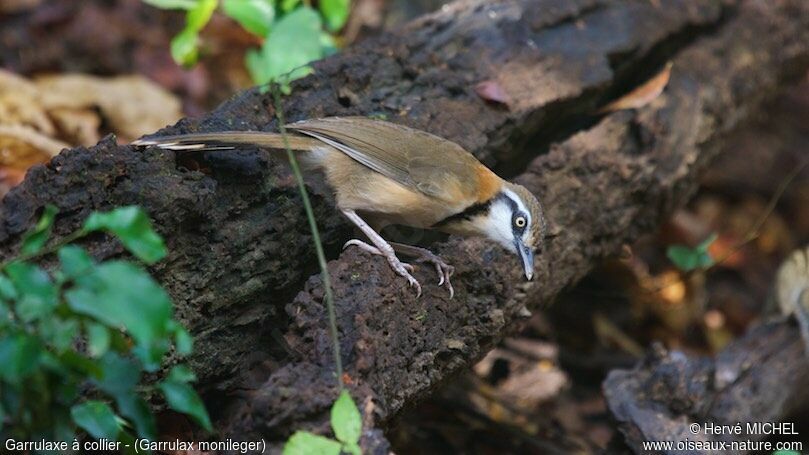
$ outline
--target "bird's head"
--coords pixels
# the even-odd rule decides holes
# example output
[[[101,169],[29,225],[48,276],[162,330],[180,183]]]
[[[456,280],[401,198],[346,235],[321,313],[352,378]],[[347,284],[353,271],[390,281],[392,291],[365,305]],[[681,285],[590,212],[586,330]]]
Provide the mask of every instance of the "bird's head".
[[[505,181],[502,188],[490,199],[483,203],[476,204],[459,214],[451,217],[440,224],[439,228],[447,232],[465,235],[482,235],[500,244],[519,257],[527,279],[532,280],[534,267],[534,251],[539,247],[545,233],[545,219],[541,205],[534,195],[522,186]]]
[[[527,279],[531,281],[534,271],[534,253],[539,247],[544,236],[545,226],[545,220],[541,204],[534,195],[523,186],[505,181],[503,188],[491,201],[488,209],[478,221],[483,234],[519,256]]]

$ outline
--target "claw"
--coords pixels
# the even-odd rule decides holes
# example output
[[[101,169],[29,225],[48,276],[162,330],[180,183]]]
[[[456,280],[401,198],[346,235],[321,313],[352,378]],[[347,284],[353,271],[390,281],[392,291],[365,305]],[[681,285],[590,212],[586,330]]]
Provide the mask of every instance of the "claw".
[[[386,258],[394,272],[408,280],[409,286],[416,288],[418,299],[422,292],[420,283],[412,276],[414,269],[413,265],[406,263],[400,261],[392,251],[389,254],[381,251],[377,248],[358,239],[352,239],[344,244],[343,249],[344,249],[350,246],[356,246],[365,251],[375,255],[379,255]]]
[[[450,279],[454,272],[455,268],[447,264],[439,257],[428,250],[417,247],[407,246],[409,250],[408,254],[415,253],[419,255],[419,258],[415,261],[421,263],[429,262],[433,264],[439,277],[439,286],[446,285],[447,288],[450,294],[450,299],[454,298],[454,290],[451,284]]]

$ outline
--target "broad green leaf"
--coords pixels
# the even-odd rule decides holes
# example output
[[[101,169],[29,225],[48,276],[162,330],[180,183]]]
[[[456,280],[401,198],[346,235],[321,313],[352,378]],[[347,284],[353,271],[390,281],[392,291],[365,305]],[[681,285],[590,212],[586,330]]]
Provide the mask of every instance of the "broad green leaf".
[[[121,415],[129,419],[134,425],[138,435],[145,438],[154,439],[156,432],[154,419],[146,402],[136,394],[135,389],[141,377],[141,370],[137,363],[130,358],[126,358],[112,352],[107,352],[100,361],[101,375],[94,381],[98,388],[112,396],[115,400],[117,408]]]
[[[271,0],[223,0],[222,6],[225,14],[237,21],[241,26],[251,33],[264,38],[269,32],[271,26],[275,18],[275,8]]]
[[[158,384],[168,404],[174,410],[186,414],[193,418],[197,423],[208,431],[212,431],[210,419],[202,401],[195,391],[187,383],[165,380]]]
[[[0,376],[5,381],[16,384],[37,369],[42,349],[40,342],[32,336],[24,334],[16,334],[0,339]]]
[[[43,213],[36,225],[32,230],[25,235],[21,249],[21,254],[26,255],[33,254],[39,251],[46,244],[51,232],[54,220],[58,210],[55,206],[49,204],[44,208]]]
[[[60,368],[67,368],[89,377],[98,377],[101,373],[101,368],[98,362],[93,359],[84,356],[73,350],[67,350],[57,355],[59,369]]]
[[[70,308],[79,313],[90,316],[109,326],[125,328],[135,341],[138,346],[133,350],[147,366],[157,364],[168,348],[169,334],[172,305],[168,295],[144,270],[129,262],[123,261],[110,261],[100,264],[78,285],[65,293],[65,297]]]
[[[301,0],[280,0],[281,10],[285,13],[287,13],[301,3]]]
[[[134,255],[147,264],[152,264],[166,256],[166,249],[162,238],[154,231],[147,215],[139,206],[125,206],[105,213],[94,212],[85,220],[83,229],[87,231],[96,231],[101,230],[109,232],[117,236],[124,246]]]
[[[715,263],[708,251],[709,247],[717,238],[717,234],[712,234],[710,237],[693,248],[682,245],[674,245],[667,248],[667,257],[681,270],[686,272],[697,269],[710,267]]]
[[[176,350],[179,355],[184,356],[191,354],[193,347],[193,339],[187,330],[184,327],[180,326],[175,329],[175,346]]]
[[[125,357],[113,352],[108,352],[99,360],[100,371],[97,377],[94,381],[98,388],[107,393],[115,397],[119,395],[132,392],[139,381],[141,377],[141,369],[133,359]]]
[[[181,364],[173,367],[167,377],[167,380],[172,382],[185,383],[196,381],[196,377],[193,371],[187,366]]]
[[[164,9],[178,9],[189,10],[194,8],[197,4],[197,0],[142,0],[146,3],[159,8]]]
[[[10,307],[0,298],[0,330],[2,330],[6,327],[13,323],[12,313]]]
[[[68,245],[59,249],[57,254],[61,265],[61,270],[68,278],[73,279],[86,274],[92,269],[94,262],[87,252],[83,248],[73,245]]]
[[[39,326],[39,334],[40,338],[46,340],[48,344],[54,347],[57,352],[62,352],[73,347],[73,343],[79,332],[79,322],[75,319],[64,319],[57,317],[49,317],[41,320]]]
[[[15,307],[16,313],[23,321],[29,322],[45,316],[51,313],[57,305],[57,289],[46,272],[37,266],[23,262],[14,262],[7,266],[6,271],[18,294],[18,300]]]
[[[13,283],[4,275],[0,273],[0,300],[16,300],[18,296],[17,292],[14,287]]]
[[[85,324],[85,328],[87,336],[87,347],[89,356],[97,358],[103,356],[108,351],[111,341],[110,331],[104,325],[90,322]]]
[[[155,439],[157,432],[155,421],[150,409],[145,400],[133,392],[116,396],[116,404],[117,408],[122,415],[130,420],[134,425],[138,435],[141,437],[153,440]]]
[[[194,65],[198,59],[198,52],[197,45],[199,36],[197,31],[189,29],[184,29],[171,40],[170,49],[173,60],[179,65],[186,67]]]
[[[111,440],[116,440],[120,429],[115,414],[108,404],[97,400],[90,400],[71,407],[71,415],[75,423],[93,437],[97,439],[105,438]]]
[[[186,19],[186,29],[191,29],[197,32],[204,28],[209,21],[218,4],[218,0],[197,0],[196,5],[187,12]]]
[[[322,58],[324,54],[320,33],[321,23],[319,15],[312,9],[308,7],[300,7],[278,20],[266,39],[260,52],[249,52],[246,57],[246,63],[255,83],[262,84],[272,81],[282,84],[287,84],[291,81],[309,74],[313,70],[307,65],[313,61]]]
[[[331,409],[331,425],[337,439],[346,444],[357,444],[360,438],[362,429],[362,421],[361,416],[357,407],[347,390],[343,389]]]
[[[323,55],[324,57],[332,55],[338,52],[338,46],[336,41],[333,36],[326,32],[322,32],[320,36],[320,40],[323,51]]]
[[[304,431],[296,431],[289,439],[284,446],[283,451],[283,455],[339,455],[341,451],[341,444],[328,438]]]
[[[345,24],[348,18],[350,10],[350,0],[319,0],[318,4],[320,11],[324,18],[328,29],[333,32],[340,30]]]

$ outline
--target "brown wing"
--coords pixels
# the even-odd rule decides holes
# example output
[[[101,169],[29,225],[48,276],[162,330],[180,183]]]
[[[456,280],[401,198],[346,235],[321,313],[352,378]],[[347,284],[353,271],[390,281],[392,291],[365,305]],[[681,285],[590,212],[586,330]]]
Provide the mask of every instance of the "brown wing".
[[[361,117],[335,117],[320,119],[308,120],[289,125],[288,128],[324,141],[366,166],[404,185],[436,198],[449,202],[462,204],[487,200],[499,189],[500,179],[460,146],[450,141],[428,133],[388,122]]]

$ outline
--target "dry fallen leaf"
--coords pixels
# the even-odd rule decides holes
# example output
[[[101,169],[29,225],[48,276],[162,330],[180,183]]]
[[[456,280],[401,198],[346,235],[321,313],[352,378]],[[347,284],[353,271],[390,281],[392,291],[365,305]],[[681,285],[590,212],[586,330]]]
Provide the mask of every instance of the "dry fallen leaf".
[[[43,161],[33,156],[44,157],[46,161],[52,157],[57,155],[62,149],[70,147],[69,144],[53,139],[28,126],[20,125],[6,125],[0,124],[0,158],[4,163],[7,155],[11,160],[10,153],[5,150],[14,151],[13,161],[27,163],[30,165]]]
[[[7,71],[0,70],[0,197],[22,180],[27,169],[34,164],[46,162],[65,148],[77,145],[91,146],[107,131],[100,131],[102,124],[125,140],[130,140],[173,123],[181,117],[180,101],[172,94],[140,76],[127,76],[108,79],[84,75],[54,75],[31,81]]]
[[[0,124],[7,125],[27,125],[49,136],[55,135],[56,130],[45,109],[41,106],[39,92],[34,84],[27,80],[10,72],[0,69]]]
[[[174,122],[182,117],[181,104],[177,97],[141,76],[125,76],[108,79],[85,75],[75,74],[43,77],[36,80],[36,85],[41,92],[43,106],[48,110],[64,108],[83,109],[97,106],[112,129],[126,140],[133,139],[154,131]]]
[[[620,98],[612,102],[598,111],[600,113],[611,112],[628,109],[636,109],[644,106],[650,103],[662,93],[669,81],[672,67],[672,62],[668,62],[662,71],[651,79]]]
[[[35,164],[47,162],[53,156],[68,145],[59,141],[54,140],[30,127],[22,125],[0,125],[0,199],[11,189],[22,181],[28,168]]]

